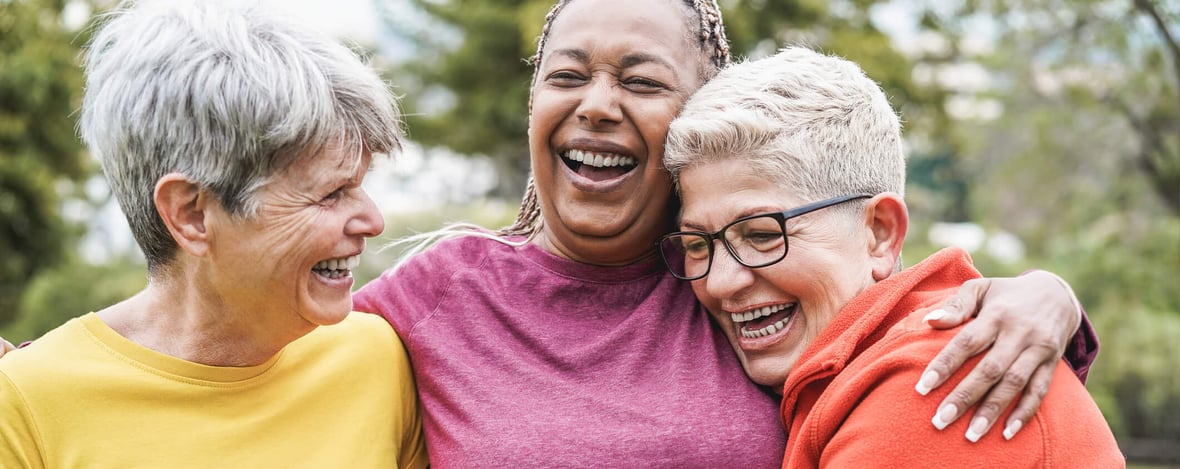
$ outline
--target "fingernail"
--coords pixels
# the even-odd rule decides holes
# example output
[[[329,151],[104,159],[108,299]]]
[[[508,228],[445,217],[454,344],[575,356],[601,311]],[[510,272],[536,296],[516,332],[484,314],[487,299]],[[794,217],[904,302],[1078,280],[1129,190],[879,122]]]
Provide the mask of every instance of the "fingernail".
[[[932,423],[938,430],[942,430],[947,427],[957,412],[957,407],[953,404],[947,404],[940,408],[936,415],[932,418]]]
[[[1021,420],[1017,419],[1010,422],[1004,430],[1003,435],[1006,440],[1011,440],[1017,432],[1021,429],[1023,424]]]
[[[946,311],[940,308],[932,311],[922,318],[924,322],[929,322],[939,320],[943,318],[947,315]]]
[[[925,396],[932,390],[939,377],[938,373],[934,371],[926,371],[922,376],[914,389],[921,395]]]
[[[989,422],[983,417],[975,417],[972,421],[966,433],[966,438],[973,443],[978,442],[987,428]]]

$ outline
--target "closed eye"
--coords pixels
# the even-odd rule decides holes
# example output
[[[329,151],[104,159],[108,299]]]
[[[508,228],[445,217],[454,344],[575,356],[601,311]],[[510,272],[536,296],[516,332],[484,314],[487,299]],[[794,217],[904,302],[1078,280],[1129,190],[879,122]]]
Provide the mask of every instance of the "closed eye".
[[[585,82],[587,78],[580,74],[570,71],[563,70],[552,73],[546,77],[546,82],[561,87],[570,87],[577,86]]]
[[[343,197],[346,189],[345,187],[341,187],[323,197],[320,201],[321,204],[328,205],[332,204]]]
[[[642,77],[634,77],[628,79],[624,82],[624,86],[633,91],[640,92],[655,92],[667,89],[667,87],[662,83],[658,81]]]

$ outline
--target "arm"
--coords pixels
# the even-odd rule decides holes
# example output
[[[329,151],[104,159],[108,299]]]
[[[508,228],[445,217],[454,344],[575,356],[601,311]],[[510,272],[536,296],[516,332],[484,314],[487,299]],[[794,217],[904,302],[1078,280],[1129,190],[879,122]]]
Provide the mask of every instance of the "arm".
[[[988,350],[981,361],[944,399],[932,421],[936,428],[943,429],[963,415],[965,409],[980,403],[970,423],[970,432],[978,437],[987,433],[1004,410],[1020,395],[1019,401],[1004,425],[1004,436],[1010,439],[1036,411],[1048,390],[1058,360],[1069,351],[1070,364],[1083,381],[1097,350],[1097,341],[1069,285],[1054,274],[1038,270],[1013,278],[978,279],[965,283],[954,297],[925,318],[935,328],[954,327],[978,312],[978,318],[963,328],[929,364],[915,388],[923,396],[942,384],[971,357]],[[1078,328],[1084,322],[1087,326],[1083,331]],[[1071,349],[1080,345],[1084,350]]]

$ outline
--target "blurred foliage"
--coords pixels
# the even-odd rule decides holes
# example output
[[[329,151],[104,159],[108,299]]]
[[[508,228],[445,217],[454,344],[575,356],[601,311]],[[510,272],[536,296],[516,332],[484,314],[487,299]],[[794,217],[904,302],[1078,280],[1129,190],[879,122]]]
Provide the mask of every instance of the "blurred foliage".
[[[376,239],[370,240],[358,266],[353,272],[357,286],[363,285],[395,264],[401,257],[408,246],[393,244],[398,240],[418,234],[427,233],[452,224],[465,223],[493,229],[511,224],[517,214],[518,208],[514,203],[506,203],[494,200],[486,200],[481,202],[458,206],[451,206],[425,211],[393,215],[386,217],[386,231]]]
[[[15,343],[36,338],[71,318],[99,310],[128,298],[144,288],[147,282],[146,267],[141,260],[121,258],[102,265],[94,265],[74,260],[67,262],[56,268],[41,273],[26,289],[21,302],[22,316],[4,329],[0,336]]]
[[[76,231],[60,217],[62,197],[72,195],[73,182],[83,181],[89,170],[74,134],[74,111],[81,93],[81,74],[75,60],[78,50],[72,41],[74,33],[63,28],[60,13],[65,2],[61,0],[0,0],[0,326],[10,321],[20,312],[20,295],[35,275],[59,263],[76,238]]]

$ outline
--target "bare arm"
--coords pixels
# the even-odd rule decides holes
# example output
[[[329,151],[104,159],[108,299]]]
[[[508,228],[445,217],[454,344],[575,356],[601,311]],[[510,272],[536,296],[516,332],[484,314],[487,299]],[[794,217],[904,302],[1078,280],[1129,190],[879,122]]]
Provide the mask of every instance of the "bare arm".
[[[977,319],[966,325],[956,336],[930,363],[916,386],[917,391],[924,395],[941,384],[969,358],[986,350],[984,358],[944,399],[931,422],[941,430],[959,418],[974,404],[980,403],[966,433],[968,440],[976,441],[991,429],[999,415],[1019,396],[1019,400],[1004,426],[1004,437],[1010,439],[1038,409],[1049,388],[1056,365],[1071,344],[1082,320],[1082,310],[1072,290],[1066,282],[1052,273],[1037,270],[1014,278],[986,278],[969,281],[939,309],[927,316],[927,321],[935,328],[955,327],[978,313]]]

